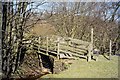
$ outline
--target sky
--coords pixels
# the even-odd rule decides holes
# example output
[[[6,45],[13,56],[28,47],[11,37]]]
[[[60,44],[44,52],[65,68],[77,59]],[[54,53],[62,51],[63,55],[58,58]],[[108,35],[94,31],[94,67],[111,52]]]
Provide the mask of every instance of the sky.
[[[53,5],[53,2],[48,2],[45,1],[47,0],[39,0],[39,2],[37,2],[33,3],[33,7],[34,7],[40,3],[43,2],[45,2],[47,3],[43,3],[45,4],[39,6],[35,9],[32,10],[35,12],[44,12],[45,10],[50,11],[52,10],[52,6],[50,5]],[[109,17],[113,11],[112,10],[108,10],[108,12],[107,16]],[[120,7],[117,12],[119,15],[120,11]],[[27,8],[28,10],[30,8],[30,4]],[[66,0],[72,2],[74,0]],[[108,5],[111,5],[109,1]],[[116,18],[118,17],[117,15]],[[98,1],[100,0],[96,0]],[[57,3],[56,1],[55,3]],[[87,0],[85,0],[85,1],[86,1]],[[55,5],[55,4],[54,3],[54,5]],[[119,1],[120,1],[120,0],[119,0]]]
[[[67,1],[74,2],[116,2],[120,1],[120,0],[45,0],[43,1],[52,2],[69,2]],[[17,1],[26,2],[39,2],[44,0],[19,0]],[[14,0],[0,0],[0,1],[5,2],[9,2]]]

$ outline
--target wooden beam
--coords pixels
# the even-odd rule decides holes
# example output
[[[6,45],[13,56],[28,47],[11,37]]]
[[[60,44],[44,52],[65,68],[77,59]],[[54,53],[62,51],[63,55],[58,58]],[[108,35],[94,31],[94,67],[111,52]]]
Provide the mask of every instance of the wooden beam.
[[[47,56],[54,58],[56,58],[54,56],[43,53],[45,52],[37,51],[38,54],[41,54]]]
[[[93,27],[91,30],[91,43],[89,45],[88,51],[88,55],[87,58],[88,56],[88,61],[91,61],[91,57],[93,56]]]
[[[91,55],[93,55],[93,27],[91,30]]]
[[[82,48],[84,49],[82,49],[69,46],[64,45],[60,45],[60,49],[65,50],[66,50],[74,52],[78,52],[79,54],[79,52],[83,53],[87,53],[87,49]]]
[[[39,43],[38,48],[38,52],[40,48],[40,38],[39,36],[38,43]]]
[[[71,42],[72,45],[74,43],[80,45],[78,44],[82,45],[81,44],[87,45],[91,42],[84,41],[82,40],[69,38]]]
[[[41,66],[41,72],[43,70],[43,66],[42,62],[41,55],[38,54],[39,64],[40,68]]]
[[[48,47],[48,35],[46,38],[46,46],[47,48],[46,53],[47,55],[49,50]]]
[[[61,50],[59,51],[66,54],[71,54],[73,56],[82,57],[86,58],[86,56],[75,53],[69,51]]]
[[[57,55],[57,54],[54,50],[50,50],[50,48],[48,52],[53,53],[51,54]],[[44,51],[45,53],[46,49],[40,48],[40,51]]]
[[[57,46],[57,57],[59,60],[60,49],[60,45],[59,41],[60,43],[60,38],[58,38],[57,41],[58,41]]]
[[[111,60],[111,56],[112,50],[112,41],[110,39],[109,50],[109,60]]]
[[[90,61],[91,61],[91,44],[89,44],[88,49],[87,60]]]

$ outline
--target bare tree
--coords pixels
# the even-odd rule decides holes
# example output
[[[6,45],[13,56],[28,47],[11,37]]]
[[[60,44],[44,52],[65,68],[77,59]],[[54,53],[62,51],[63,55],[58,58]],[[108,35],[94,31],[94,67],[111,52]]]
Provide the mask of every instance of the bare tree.
[[[26,37],[24,36],[28,27],[26,23],[34,13],[34,12],[31,10],[36,9],[41,5],[45,3],[46,2],[41,2],[36,5],[33,8],[32,6],[33,2],[21,2],[15,1],[13,2],[3,2],[2,4],[3,10],[2,27],[2,68],[3,72],[6,76],[7,77],[11,76],[11,73],[15,72],[19,67],[21,64],[21,62],[24,56],[25,52],[25,49],[24,51],[26,45],[24,44],[23,43],[23,39]],[[42,20],[40,18],[36,20],[32,23],[33,24],[29,26],[31,26],[37,23],[38,20]]]

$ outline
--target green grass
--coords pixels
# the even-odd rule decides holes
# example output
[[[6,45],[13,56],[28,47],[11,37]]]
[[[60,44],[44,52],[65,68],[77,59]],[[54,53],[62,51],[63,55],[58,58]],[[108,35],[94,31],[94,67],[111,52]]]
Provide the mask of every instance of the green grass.
[[[99,56],[98,61],[91,60],[93,61],[87,62],[87,61],[82,59],[80,60],[73,60],[73,64],[66,70],[61,72],[58,74],[49,74],[41,77],[44,78],[118,78],[118,57],[116,56],[112,56],[112,60],[108,60],[102,56]]]

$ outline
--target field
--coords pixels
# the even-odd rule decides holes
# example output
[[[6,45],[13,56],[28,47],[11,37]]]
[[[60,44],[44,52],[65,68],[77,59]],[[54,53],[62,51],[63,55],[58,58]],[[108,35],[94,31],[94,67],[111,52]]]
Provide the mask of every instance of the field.
[[[98,58],[98,61],[91,60],[93,61],[87,62],[87,61],[83,59],[77,60],[72,60],[71,59],[72,63],[69,68],[64,71],[63,71],[58,74],[50,74],[40,77],[43,78],[118,78],[118,56],[112,56],[111,60],[108,60],[104,57],[100,55]]]

